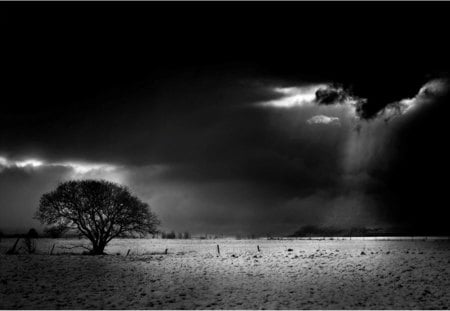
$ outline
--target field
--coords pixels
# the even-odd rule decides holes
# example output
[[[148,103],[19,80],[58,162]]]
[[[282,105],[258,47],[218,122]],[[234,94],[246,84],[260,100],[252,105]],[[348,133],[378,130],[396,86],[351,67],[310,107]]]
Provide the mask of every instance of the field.
[[[450,309],[450,243],[446,241],[331,240],[165,240],[157,239],[115,240],[106,250],[109,255],[98,257],[75,254],[83,249],[64,249],[59,246],[79,245],[83,240],[38,240],[38,253],[33,255],[4,255],[6,247],[14,242],[5,238],[0,245],[0,308],[7,309],[283,309]],[[53,255],[48,254],[54,242],[56,246]],[[220,256],[216,251],[220,245]]]

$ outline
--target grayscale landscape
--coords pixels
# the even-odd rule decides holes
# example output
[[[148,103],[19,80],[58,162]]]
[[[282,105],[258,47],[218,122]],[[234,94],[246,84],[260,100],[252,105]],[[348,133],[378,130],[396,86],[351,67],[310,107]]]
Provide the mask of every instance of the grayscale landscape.
[[[194,310],[374,310],[450,309],[450,212],[449,203],[450,149],[448,145],[450,111],[449,2],[329,1],[93,1],[6,2],[0,2],[0,310],[107,310],[111,309]]]

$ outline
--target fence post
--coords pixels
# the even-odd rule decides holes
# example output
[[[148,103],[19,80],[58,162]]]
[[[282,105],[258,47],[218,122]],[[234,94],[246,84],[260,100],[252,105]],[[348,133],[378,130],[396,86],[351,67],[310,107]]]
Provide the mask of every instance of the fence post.
[[[18,237],[13,246],[13,247],[9,249],[6,253],[7,254],[15,254],[16,252],[16,248],[18,243],[21,238],[22,237]]]
[[[219,256],[220,254],[220,248],[218,244],[217,246],[217,252]]]
[[[55,245],[54,243],[51,249],[50,254],[51,255],[52,255],[55,247]]]

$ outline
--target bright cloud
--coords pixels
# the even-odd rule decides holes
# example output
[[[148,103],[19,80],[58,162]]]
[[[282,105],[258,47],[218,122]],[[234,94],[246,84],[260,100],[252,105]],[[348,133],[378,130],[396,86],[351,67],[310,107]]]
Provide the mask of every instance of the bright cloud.
[[[392,118],[409,112],[413,110],[418,106],[425,103],[429,102],[433,98],[445,95],[449,90],[449,81],[445,79],[436,79],[428,82],[422,86],[416,96],[412,98],[403,99],[397,102],[392,103],[386,106],[383,110],[379,112],[378,116],[383,117],[386,121]]]
[[[11,160],[5,157],[0,156],[0,172],[2,168],[18,167],[19,168],[35,168],[44,165],[43,161],[31,158],[22,160]]]
[[[8,160],[6,158],[2,157],[0,157],[0,167],[6,167],[8,164]]]
[[[88,163],[68,162],[65,162],[61,163],[56,163],[53,165],[69,167],[74,170],[75,173],[80,174],[85,174],[94,171],[101,171],[110,172],[114,171],[117,167],[113,165],[107,164],[96,164]]]
[[[331,117],[324,115],[316,115],[307,120],[306,123],[311,124],[323,124],[340,125],[340,121],[338,117]]]
[[[43,165],[44,164],[42,161],[34,159],[29,159],[22,161],[18,161],[14,163],[17,167],[38,167]]]
[[[66,161],[68,162],[48,162],[41,160],[31,158],[20,160],[14,160],[3,157],[0,156],[0,173],[2,168],[27,168],[52,167],[64,167],[73,170],[74,174],[78,174],[79,175],[91,173],[97,171],[107,172],[111,172],[116,171],[118,167],[114,165],[101,163],[74,162]]]
[[[276,87],[272,90],[281,96],[280,98],[260,103],[259,106],[287,109],[297,107],[311,108],[312,107],[321,107],[321,117],[312,118],[307,121],[308,124],[329,124],[340,125],[340,120],[335,117],[328,117],[322,113],[330,113],[332,110],[337,111],[345,111],[348,117],[353,119],[358,117],[356,109],[365,99],[352,95],[349,91],[338,85],[322,83],[304,86],[286,87]]]
[[[316,92],[320,89],[327,87],[327,85],[323,84],[317,84],[319,85],[314,85],[294,87],[278,87],[274,88],[275,92],[281,95],[281,98],[261,103],[262,106],[282,108],[289,108],[299,106],[303,106],[313,104],[316,98]]]
[[[41,161],[36,159],[29,159],[18,161],[14,161],[10,160],[5,157],[0,156],[0,170],[2,167],[5,168],[13,167],[26,168],[28,167],[33,168],[38,167],[43,165],[45,163]]]

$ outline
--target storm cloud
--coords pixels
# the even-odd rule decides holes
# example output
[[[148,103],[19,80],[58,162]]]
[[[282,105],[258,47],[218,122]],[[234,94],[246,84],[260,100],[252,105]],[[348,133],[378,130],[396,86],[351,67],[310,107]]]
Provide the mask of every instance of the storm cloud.
[[[341,227],[356,226],[381,226],[442,227],[446,209],[437,202],[444,198],[444,187],[437,177],[448,172],[448,154],[443,147],[448,115],[448,81],[442,71],[447,70],[444,45],[419,62],[405,62],[404,53],[366,40],[384,35],[386,45],[409,42],[423,31],[417,28],[401,36],[397,35],[398,16],[386,16],[386,25],[373,30],[360,15],[336,19],[336,33],[349,33],[357,21],[367,32],[364,38],[354,36],[351,48],[341,49],[340,36],[330,36],[326,43],[314,33],[298,35],[298,28],[307,29],[318,22],[291,15],[284,25],[261,26],[256,32],[250,32],[247,15],[231,7],[223,8],[236,13],[233,25],[219,17],[205,18],[216,36],[208,36],[201,31],[205,25],[190,22],[182,29],[168,24],[165,34],[156,31],[163,21],[159,18],[148,20],[148,8],[110,8],[112,14],[98,22],[98,14],[83,7],[59,8],[61,14],[39,11],[45,17],[38,20],[33,11],[14,6],[9,8],[3,21],[9,48],[1,52],[7,61],[2,75],[0,99],[4,105],[0,114],[0,228],[40,227],[32,217],[41,194],[55,187],[61,181],[76,178],[102,178],[122,183],[149,203],[162,220],[162,229],[203,233],[279,235],[291,233],[303,225],[318,224]],[[186,21],[185,11],[168,6],[153,9],[160,13],[154,16],[167,16]],[[24,54],[28,47],[38,44],[43,47],[30,56]],[[429,50],[420,45],[408,53],[420,55]],[[333,21],[335,7],[323,11]],[[116,16],[122,16],[127,23],[118,25]],[[83,26],[77,22],[81,15],[85,18]],[[65,53],[51,53],[58,48]],[[274,12],[265,11],[268,19]],[[287,15],[293,10],[281,10]]]
[[[219,79],[209,82],[202,78],[182,84],[170,81],[171,94],[160,96],[149,112],[139,99],[135,104],[136,112],[123,122],[131,125],[116,133],[122,138],[117,144],[117,149],[93,135],[89,136],[86,147],[80,149],[80,144],[69,146],[65,154],[45,146],[50,157],[16,159],[3,157],[1,177],[5,184],[12,179],[12,172],[16,172],[15,182],[3,187],[9,194],[1,205],[14,207],[9,209],[19,226],[19,215],[31,215],[41,194],[56,186],[58,182],[73,178],[103,178],[126,184],[149,203],[162,219],[164,228],[182,231],[190,230],[196,233],[211,232],[220,233],[287,234],[300,225],[311,224],[323,224],[335,226],[384,225],[391,220],[384,215],[386,201],[377,199],[385,193],[377,188],[395,169],[379,170],[383,162],[390,164],[392,153],[390,142],[404,121],[401,117],[387,125],[381,113],[376,120],[366,121],[356,116],[354,105],[339,103],[326,105],[318,104],[315,98],[290,107],[261,105],[257,103],[280,101],[291,94],[278,95],[272,83],[235,79],[233,83]],[[22,202],[20,182],[35,190]],[[424,87],[415,100],[420,107],[419,99],[428,87]],[[78,161],[72,159],[77,152],[85,152]],[[134,140],[136,148],[129,148],[129,143]],[[187,108],[182,106],[190,102],[196,102]],[[85,161],[91,153],[91,162]],[[373,175],[377,169],[381,176]],[[326,125],[318,128],[312,124]],[[300,86],[296,90],[308,89]],[[361,130],[354,130],[358,124]],[[95,149],[90,147],[95,141]]]

